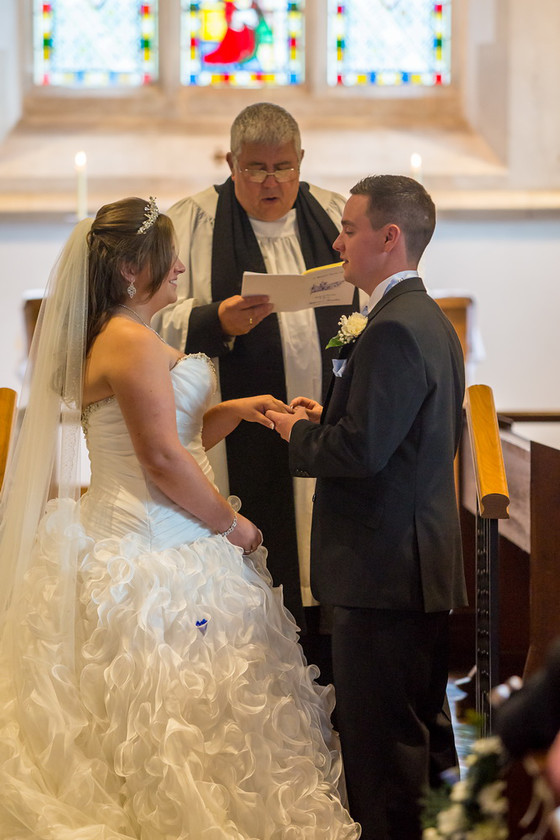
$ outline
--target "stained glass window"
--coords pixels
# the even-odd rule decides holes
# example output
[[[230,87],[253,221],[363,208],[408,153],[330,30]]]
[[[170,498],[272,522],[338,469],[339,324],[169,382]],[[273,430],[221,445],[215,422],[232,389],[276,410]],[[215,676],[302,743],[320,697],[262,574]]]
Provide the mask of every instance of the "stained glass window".
[[[304,77],[303,24],[304,0],[236,0],[232,3],[228,0],[182,0],[181,67],[181,82],[186,85],[204,86],[211,85],[243,88],[295,85],[302,83]]]
[[[153,81],[157,73],[157,0],[148,3],[135,0],[53,0],[49,2],[34,1],[34,81],[39,85],[98,88],[142,86]]]
[[[381,86],[429,86],[450,84],[450,54],[451,0],[436,3],[431,0],[329,0],[328,84],[346,86],[376,85]]]

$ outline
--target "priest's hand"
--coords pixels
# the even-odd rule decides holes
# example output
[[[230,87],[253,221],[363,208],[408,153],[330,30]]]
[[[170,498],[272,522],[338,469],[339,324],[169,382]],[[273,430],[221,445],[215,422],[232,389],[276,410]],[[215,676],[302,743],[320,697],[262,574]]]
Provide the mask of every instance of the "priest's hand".
[[[219,304],[218,315],[223,332],[229,336],[243,335],[249,333],[252,329],[272,312],[273,306],[267,295],[257,295],[247,296],[235,295],[224,300]]]

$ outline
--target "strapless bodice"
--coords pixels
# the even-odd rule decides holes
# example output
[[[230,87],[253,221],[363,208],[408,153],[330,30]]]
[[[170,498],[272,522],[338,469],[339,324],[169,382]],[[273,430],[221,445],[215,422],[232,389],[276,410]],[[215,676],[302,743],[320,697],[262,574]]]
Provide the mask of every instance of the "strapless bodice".
[[[122,536],[133,530],[151,551],[169,547],[213,533],[202,523],[188,514],[168,499],[149,478],[136,456],[128,430],[118,403],[114,396],[86,407],[82,419],[91,467],[91,484],[81,503],[81,518],[87,532],[97,540],[109,536]],[[171,371],[171,375],[175,398],[177,427],[180,441],[188,450],[208,478],[213,481],[212,471],[202,444],[201,433],[203,416],[215,388],[215,375],[211,361],[203,354],[193,354],[182,357]]]

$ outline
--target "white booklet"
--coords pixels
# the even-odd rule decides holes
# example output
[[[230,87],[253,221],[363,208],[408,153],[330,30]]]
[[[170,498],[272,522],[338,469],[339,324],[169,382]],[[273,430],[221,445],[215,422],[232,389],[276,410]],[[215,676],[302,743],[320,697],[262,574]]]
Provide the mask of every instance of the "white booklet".
[[[268,295],[275,311],[292,311],[323,306],[351,304],[355,287],[345,280],[341,262],[307,270],[302,274],[272,274],[249,272],[244,272],[241,292],[241,296],[256,295]]]

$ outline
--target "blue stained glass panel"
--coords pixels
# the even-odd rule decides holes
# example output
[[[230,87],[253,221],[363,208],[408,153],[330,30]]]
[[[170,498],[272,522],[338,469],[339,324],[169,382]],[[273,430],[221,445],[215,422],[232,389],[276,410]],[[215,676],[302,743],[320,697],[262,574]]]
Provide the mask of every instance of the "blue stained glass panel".
[[[432,0],[328,0],[328,83],[333,86],[429,86],[450,84],[451,71],[451,0],[436,3]]]
[[[142,3],[137,0],[53,0],[46,2],[34,2],[34,80],[37,85],[89,88],[135,87],[151,83],[157,75],[157,0]]]

